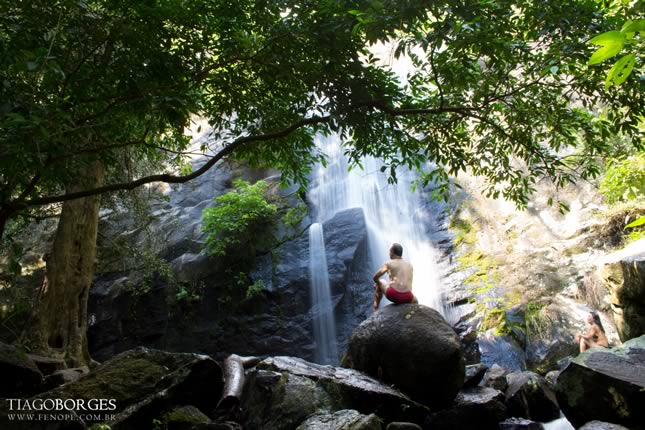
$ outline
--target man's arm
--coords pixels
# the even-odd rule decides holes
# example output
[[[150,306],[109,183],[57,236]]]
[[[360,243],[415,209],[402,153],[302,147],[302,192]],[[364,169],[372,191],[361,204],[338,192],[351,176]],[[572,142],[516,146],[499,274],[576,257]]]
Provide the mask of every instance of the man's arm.
[[[386,265],[384,265],[374,274],[373,278],[374,282],[378,284],[379,280],[383,275],[387,273],[388,269]]]

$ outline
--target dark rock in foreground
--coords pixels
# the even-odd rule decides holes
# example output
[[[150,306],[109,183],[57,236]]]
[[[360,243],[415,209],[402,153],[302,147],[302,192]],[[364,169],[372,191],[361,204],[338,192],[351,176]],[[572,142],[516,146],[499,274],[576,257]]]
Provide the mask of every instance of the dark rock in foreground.
[[[275,357],[264,360],[247,376],[242,403],[244,429],[262,429],[293,429],[306,420],[309,415],[327,411],[336,411],[346,409],[352,409],[366,415],[374,413],[386,421],[408,421],[421,423],[429,413],[428,409],[410,399],[402,393],[371,377],[355,370],[315,364],[297,358],[287,357]]]
[[[599,421],[592,421],[579,428],[578,430],[630,430],[620,425]]]
[[[466,373],[464,383],[464,388],[468,388],[475,387],[481,382],[485,375],[488,369],[486,365],[480,363],[466,366]]]
[[[381,423],[377,416],[373,414],[368,415],[364,415],[354,410],[342,410],[332,413],[324,413],[312,415],[295,430],[381,430]]]
[[[367,373],[395,386],[416,400],[434,408],[451,403],[464,382],[465,370],[463,352],[459,338],[451,327],[437,311],[422,305],[405,304],[386,306],[374,314],[356,329],[350,339],[346,365],[350,367]]]
[[[505,392],[508,387],[508,383],[506,377],[508,373],[505,369],[500,366],[494,363],[489,370],[488,370],[482,383],[482,385],[488,387],[493,388],[502,392]]]
[[[561,373],[556,384],[556,392],[559,404],[567,419],[576,427],[593,420],[597,420],[620,424],[633,429],[645,429],[645,335],[631,340],[620,346],[612,349],[595,348],[587,351],[574,358]]]
[[[506,391],[506,400],[510,415],[516,417],[522,417],[536,421],[547,422],[558,418],[560,413],[555,394],[548,385],[546,381],[543,377],[532,372],[528,372],[512,373],[507,376],[509,386]]]
[[[151,428],[153,420],[161,418],[164,414],[172,411],[179,406],[192,405],[203,413],[207,413],[213,410],[220,395],[223,385],[221,369],[217,363],[207,356],[192,354],[175,353],[139,348],[121,354],[100,366],[88,375],[31,399],[66,399],[83,400],[87,406],[92,399],[111,399],[113,404],[104,404],[98,413],[92,414],[85,420],[88,425],[94,422],[107,421],[112,430],[143,429]],[[18,424],[14,421],[11,428],[20,429],[43,429],[52,430],[74,428],[86,428],[77,421],[54,421],[35,420]],[[70,416],[69,410],[60,410],[56,409],[44,412]],[[4,428],[5,423],[0,421],[0,428]],[[3,419],[7,419],[6,414],[1,414]]]
[[[34,362],[25,353],[10,345],[0,342],[0,398],[14,398],[31,395],[41,391],[44,382],[43,376]]]
[[[457,396],[452,407],[438,412],[429,417],[425,424],[424,428],[435,430],[469,429],[488,430],[499,430],[499,422],[506,418],[507,412],[504,402],[504,397],[503,393],[493,389],[485,387],[477,387],[462,390]]]

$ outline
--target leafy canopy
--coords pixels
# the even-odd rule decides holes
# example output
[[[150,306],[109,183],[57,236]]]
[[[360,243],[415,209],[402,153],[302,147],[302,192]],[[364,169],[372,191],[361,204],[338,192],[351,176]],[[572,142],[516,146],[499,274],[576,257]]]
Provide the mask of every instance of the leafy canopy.
[[[233,183],[235,190],[214,198],[215,206],[203,210],[203,231],[207,233],[206,242],[206,250],[212,255],[223,255],[242,246],[251,246],[254,239],[266,225],[272,222],[277,212],[277,206],[268,202],[265,194],[268,186],[267,182],[259,181],[253,184],[240,179]]]
[[[620,28],[623,19],[602,9],[596,0],[569,0],[546,2],[507,0],[442,0],[438,1],[386,0],[306,1],[284,0],[150,0],[134,2],[123,0],[0,0],[0,221],[22,211],[94,193],[130,189],[154,181],[183,182],[199,175],[225,157],[239,157],[254,165],[277,167],[288,178],[304,183],[312,165],[323,158],[312,141],[315,133],[339,134],[354,165],[365,155],[379,156],[394,180],[400,164],[426,171],[421,182],[438,181],[445,191],[448,175],[469,169],[487,180],[489,195],[506,197],[523,207],[538,178],[548,176],[558,185],[599,173],[594,157],[608,150],[608,137],[616,133],[636,134],[638,118],[643,118],[643,88],[635,74],[627,77],[618,92],[603,92],[604,70],[586,65],[592,49],[585,41],[593,34]],[[188,142],[183,130],[195,114],[207,117],[213,130],[209,142],[197,150],[216,154],[199,170],[174,175],[175,167],[184,165]],[[65,188],[98,159],[109,172],[106,186],[66,195]],[[376,43],[394,43],[394,57],[411,59],[413,71],[400,77],[373,52]],[[561,158],[560,151],[568,145],[577,145],[576,157]],[[137,168],[142,161],[148,170]],[[427,160],[437,167],[428,169]]]

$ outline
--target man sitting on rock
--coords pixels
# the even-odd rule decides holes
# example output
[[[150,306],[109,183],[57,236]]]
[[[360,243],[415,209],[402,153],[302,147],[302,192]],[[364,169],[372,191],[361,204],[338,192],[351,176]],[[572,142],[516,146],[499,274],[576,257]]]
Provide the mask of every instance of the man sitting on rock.
[[[400,244],[394,242],[389,251],[390,260],[386,262],[375,274],[373,278],[374,282],[373,288],[375,289],[374,298],[374,311],[378,310],[383,295],[392,302],[396,304],[407,303],[419,303],[412,292],[413,266],[402,258],[403,249]],[[379,279],[387,273],[389,277],[389,282]]]

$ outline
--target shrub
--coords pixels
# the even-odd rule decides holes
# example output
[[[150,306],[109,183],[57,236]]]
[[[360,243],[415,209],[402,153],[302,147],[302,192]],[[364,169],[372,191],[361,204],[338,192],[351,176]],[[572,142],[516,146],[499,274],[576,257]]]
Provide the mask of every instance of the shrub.
[[[600,184],[600,191],[610,204],[638,199],[645,196],[645,150],[623,159],[615,159],[610,161],[605,175]]]
[[[203,231],[207,233],[206,244],[206,250],[212,255],[224,255],[229,251],[251,243],[262,227],[272,222],[277,211],[276,206],[268,202],[265,194],[268,186],[267,182],[259,181],[252,185],[248,182],[240,179],[233,183],[235,190],[215,198],[215,207],[203,209]]]

